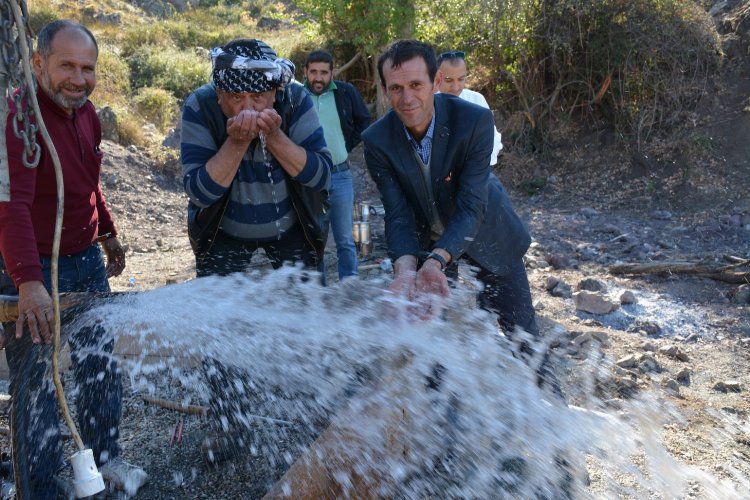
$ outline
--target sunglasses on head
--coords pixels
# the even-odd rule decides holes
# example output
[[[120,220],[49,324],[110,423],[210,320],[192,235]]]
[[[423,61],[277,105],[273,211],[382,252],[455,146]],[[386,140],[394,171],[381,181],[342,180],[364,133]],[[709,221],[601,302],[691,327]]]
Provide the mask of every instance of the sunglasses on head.
[[[450,52],[445,52],[441,54],[440,54],[439,58],[444,59],[452,59],[456,58],[463,59],[465,58],[465,52],[461,51],[448,51]]]

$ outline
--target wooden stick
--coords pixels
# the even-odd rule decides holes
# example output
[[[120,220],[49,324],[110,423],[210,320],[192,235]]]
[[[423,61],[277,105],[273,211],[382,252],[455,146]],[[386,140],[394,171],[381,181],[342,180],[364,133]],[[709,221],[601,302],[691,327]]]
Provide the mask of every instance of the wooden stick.
[[[204,406],[184,404],[158,398],[146,395],[142,395],[142,400],[148,404],[152,404],[167,409],[187,414],[204,416],[208,414],[209,408]]]
[[[682,274],[708,278],[734,284],[750,283],[750,272],[735,272],[734,269],[748,263],[748,262],[737,263],[723,266],[717,266],[704,263],[696,263],[684,261],[663,261],[661,262],[656,262],[612,265],[609,269],[610,274],[631,274],[635,275],[654,274]]]
[[[103,294],[83,292],[60,293],[60,311],[68,309],[85,301],[91,300],[97,297],[114,295],[113,293]],[[18,296],[6,295],[0,295],[0,322],[15,322],[18,318]]]

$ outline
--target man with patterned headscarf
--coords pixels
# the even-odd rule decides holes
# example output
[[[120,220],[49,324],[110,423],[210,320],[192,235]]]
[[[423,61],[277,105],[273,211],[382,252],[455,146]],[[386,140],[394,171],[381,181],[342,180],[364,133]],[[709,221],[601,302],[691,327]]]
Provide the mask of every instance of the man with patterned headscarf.
[[[196,256],[196,269],[198,276],[215,274],[224,275],[245,270],[256,250],[262,247],[276,269],[286,262],[302,262],[306,267],[322,269],[322,258],[327,235],[324,213],[325,201],[330,184],[331,156],[326,146],[322,127],[310,97],[293,77],[294,64],[278,57],[270,46],[257,39],[235,39],[224,46],[211,50],[212,82],[197,89],[186,100],[182,114],[181,158],[185,189],[189,197],[188,220],[190,237]]]
[[[189,198],[188,215],[189,235],[196,258],[197,276],[224,275],[245,270],[256,250],[263,247],[273,267],[278,268],[285,262],[302,262],[306,267],[321,270],[328,228],[325,212],[332,162],[319,119],[310,96],[293,78],[294,66],[290,61],[279,58],[270,46],[257,39],[237,39],[211,51],[213,82],[196,89],[185,102],[182,118],[181,159],[185,188]],[[212,394],[211,409],[223,427],[218,435],[206,439],[202,445],[206,459],[214,463],[227,458],[249,444],[243,437],[247,427],[247,415],[257,412],[257,401],[252,400],[254,384],[243,368],[225,365],[210,357],[204,361],[204,374]]]

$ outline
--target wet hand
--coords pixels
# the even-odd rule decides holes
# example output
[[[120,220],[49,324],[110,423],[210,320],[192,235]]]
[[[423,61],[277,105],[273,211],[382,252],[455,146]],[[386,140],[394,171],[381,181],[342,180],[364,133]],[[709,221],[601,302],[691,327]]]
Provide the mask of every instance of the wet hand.
[[[395,278],[388,287],[387,292],[388,297],[385,303],[385,307],[384,314],[391,319],[399,318],[400,312],[404,310],[404,303],[413,301],[416,274],[416,271],[403,271],[396,274]]]
[[[417,304],[416,313],[420,320],[427,320],[432,318],[441,314],[445,306],[445,300],[449,295],[449,288],[447,279],[440,266],[439,262],[429,258],[422,266],[416,275],[414,290],[415,297],[414,299]]]
[[[279,130],[282,122],[281,118],[275,110],[272,108],[270,109],[266,109],[258,113],[258,117],[257,121],[259,130],[268,138],[274,136]]]
[[[23,336],[23,332],[24,322],[28,325],[29,330],[33,343],[38,344],[43,342],[48,344],[52,342],[52,336],[54,329],[54,316],[52,299],[41,281],[33,281],[23,283],[19,287],[19,297],[18,306],[19,314],[16,323],[16,338],[20,340]]]
[[[116,237],[112,237],[102,242],[101,245],[106,257],[107,262],[106,269],[107,278],[118,276],[122,273],[125,267],[125,250]]]
[[[227,134],[233,141],[241,143],[248,144],[257,138],[259,133],[258,122],[258,112],[251,109],[241,111],[234,117],[228,119],[227,124]]]

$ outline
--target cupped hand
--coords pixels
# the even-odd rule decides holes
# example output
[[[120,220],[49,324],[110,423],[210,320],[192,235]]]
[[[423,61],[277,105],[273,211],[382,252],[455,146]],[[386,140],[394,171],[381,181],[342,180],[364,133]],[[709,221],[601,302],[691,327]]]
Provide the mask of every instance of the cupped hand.
[[[414,299],[417,304],[416,313],[421,320],[427,320],[439,315],[445,307],[445,300],[449,295],[450,291],[447,279],[438,262],[431,259],[428,259],[416,274],[414,290],[415,295]]]
[[[227,120],[227,135],[233,140],[237,142],[248,143],[252,142],[257,137],[259,132],[258,123],[258,113],[251,109],[241,111],[235,116]]]

